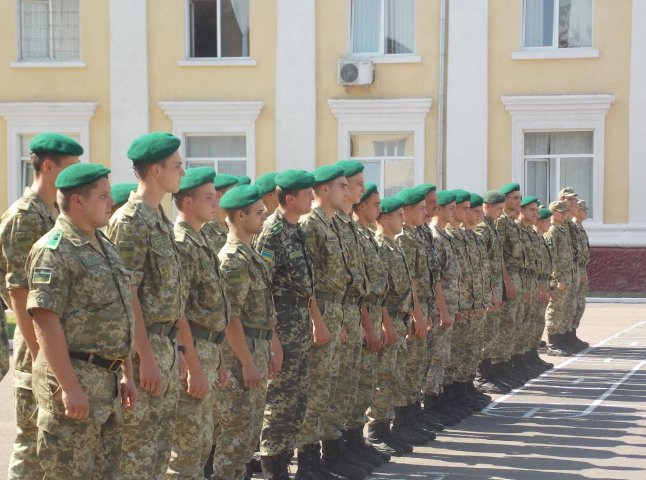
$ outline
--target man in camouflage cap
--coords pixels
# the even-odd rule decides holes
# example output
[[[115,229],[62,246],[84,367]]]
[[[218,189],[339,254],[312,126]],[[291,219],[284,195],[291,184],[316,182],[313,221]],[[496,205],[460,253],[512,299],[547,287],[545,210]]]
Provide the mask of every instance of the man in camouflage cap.
[[[588,277],[587,270],[590,260],[590,250],[589,239],[583,223],[588,217],[588,208],[585,200],[577,200],[578,209],[574,218],[574,222],[579,231],[577,236],[578,242],[578,254],[577,258],[578,262],[580,281],[579,288],[577,292],[576,310],[574,315],[571,332],[571,342],[581,350],[589,347],[589,343],[581,340],[576,333],[586,307],[586,299],[588,291]]]
[[[169,466],[164,478],[203,479],[203,467],[209,455],[213,443],[215,390],[224,386],[226,382],[226,370],[221,361],[220,345],[224,339],[224,330],[227,324],[227,307],[219,271],[217,254],[200,231],[203,224],[214,217],[217,202],[213,179],[216,173],[209,167],[188,168],[181,181],[179,191],[173,196],[178,212],[174,230],[183,272],[182,293],[185,310],[178,324],[178,339],[184,350],[187,374],[181,383]]]
[[[28,281],[25,270],[26,259],[30,249],[37,240],[53,227],[58,214],[55,181],[60,172],[67,167],[78,162],[84,150],[74,139],[61,134],[48,132],[36,135],[30,144],[30,160],[33,173],[33,183],[24,193],[0,218],[0,292],[3,300],[12,310],[16,318],[17,327],[14,333],[14,375],[13,379],[17,432],[9,464],[8,479],[40,478],[44,475],[36,458],[36,443],[37,429],[32,420],[36,408],[31,379],[32,362],[36,357],[39,349],[32,321],[26,310]],[[4,358],[8,369],[8,343],[0,343],[0,357]],[[0,328],[6,332],[4,323],[0,320]]]
[[[108,177],[110,170],[98,164],[80,163],[69,167],[58,176],[55,185],[59,188],[58,201],[62,211],[52,230],[36,242],[29,255],[27,267],[30,288],[26,308],[35,323],[40,352],[33,364],[34,393],[38,403],[38,459],[44,473],[43,478],[61,479],[74,478],[115,479],[121,447],[124,408],[131,410],[135,407],[137,394],[133,378],[131,355],[134,342],[134,319],[130,294],[130,274],[120,259],[117,248],[98,230],[106,225],[110,217],[112,202]]]
[[[544,237],[550,227],[550,221],[552,213],[548,208],[542,207],[539,210],[539,217],[534,227],[535,232],[541,241],[540,248],[538,253],[540,269],[538,280],[543,287],[544,291],[548,292],[548,299],[539,305],[539,318],[535,325],[535,329],[530,340],[530,345],[534,351],[533,356],[540,359],[535,362],[546,370],[553,367],[553,364],[543,361],[538,354],[540,348],[544,353],[546,350],[541,348],[542,339],[545,328],[545,315],[549,300],[549,296],[551,291],[550,283],[550,279],[553,269],[552,251]]]
[[[172,225],[161,208],[161,201],[166,194],[178,192],[184,171],[179,152],[180,140],[169,133],[155,132],[138,137],[132,143],[127,154],[140,181],[137,191],[131,193],[127,203],[113,214],[106,233],[117,246],[125,267],[132,271],[132,296],[135,319],[135,354],[133,360],[135,381],[139,387],[139,401],[134,411],[126,414],[123,441],[123,451],[118,478],[125,480],[147,478],[160,479],[166,471],[170,456],[179,386],[178,355],[176,343],[177,325],[184,307],[182,300],[182,274],[179,254]]]
[[[275,329],[276,313],[272,296],[270,273],[262,256],[250,247],[252,236],[260,233],[266,219],[259,189],[251,185],[239,185],[226,192],[221,199],[220,205],[227,213],[230,229],[226,243],[218,255],[225,294],[229,304],[229,323],[226,329],[227,343],[222,346],[224,361],[229,371],[229,382],[225,388],[216,392],[216,421],[217,427],[214,443],[216,447],[213,459],[213,480],[242,480],[247,477],[247,464],[256,448],[261,432],[268,379],[273,377],[280,371],[283,357],[280,341]]]

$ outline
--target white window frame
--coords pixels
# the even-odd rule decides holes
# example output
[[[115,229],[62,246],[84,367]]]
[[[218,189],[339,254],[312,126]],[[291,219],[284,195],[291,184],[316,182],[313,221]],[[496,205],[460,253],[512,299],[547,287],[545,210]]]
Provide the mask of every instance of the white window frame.
[[[553,24],[553,46],[525,47],[525,24],[526,0],[519,0],[521,3],[521,8],[519,50],[512,52],[512,59],[519,60],[553,59],[584,58],[599,58],[599,50],[592,47],[568,48],[562,48],[558,47],[559,18],[558,14],[561,0],[556,0]],[[591,44],[594,45],[595,6],[592,0],[592,7]]]
[[[194,157],[182,156],[186,164],[186,167],[190,167],[188,161],[198,162],[202,163],[207,162],[214,162],[214,169],[218,172],[220,171],[219,166],[219,162],[221,161],[245,163],[245,175],[247,170],[248,158],[246,150],[246,136],[245,139],[245,157]],[[246,134],[240,133],[187,133],[189,132],[183,134],[182,140],[183,144],[187,144],[187,137],[195,138],[196,137],[232,136],[242,136]],[[184,147],[184,152],[186,151],[186,147]]]
[[[20,175],[21,135],[31,135],[49,131],[64,132],[71,132],[79,135],[80,143],[83,147],[84,153],[80,160],[87,161],[90,157],[90,121],[93,116],[97,106],[96,102],[13,102],[9,103],[0,103],[0,115],[7,120],[7,194],[9,203],[15,201],[23,192],[19,191]]]
[[[594,219],[589,219],[592,225],[603,224],[604,208],[605,139],[605,117],[615,99],[614,95],[604,94],[593,94],[591,95],[557,95],[535,96],[504,96],[500,99],[512,118],[511,170],[511,180],[519,183],[524,191],[525,182],[524,147],[524,133],[534,131],[561,131],[588,130],[593,132],[593,177],[592,182],[594,199],[585,199],[593,205]]]
[[[406,99],[360,100],[338,99],[329,99],[328,104],[338,123],[338,159],[350,158],[350,139],[352,134],[390,134],[397,133],[414,134],[414,182],[419,183],[424,182],[426,151],[425,147],[426,131],[426,118],[432,107],[432,98],[404,98]]]
[[[164,112],[172,121],[172,128],[175,135],[182,139],[189,135],[245,135],[246,141],[246,175],[253,179],[256,171],[256,154],[255,127],[256,121],[264,105],[263,101],[232,101],[228,102],[208,101],[162,101],[158,103]],[[184,141],[179,149],[181,156],[185,159],[186,147]]]

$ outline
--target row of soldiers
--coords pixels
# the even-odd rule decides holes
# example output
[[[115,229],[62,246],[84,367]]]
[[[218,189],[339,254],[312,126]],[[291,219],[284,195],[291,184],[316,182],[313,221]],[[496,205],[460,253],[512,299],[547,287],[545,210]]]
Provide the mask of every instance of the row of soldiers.
[[[548,333],[547,354],[568,356],[586,346],[575,334],[585,305],[586,236],[581,224],[587,210],[570,188],[561,192],[562,199],[541,209],[537,197],[521,197],[519,185],[513,183],[481,196],[461,190],[437,192],[431,183],[408,188],[382,199],[375,184],[365,184],[362,163],[345,160],[312,171],[292,170],[264,175],[254,183],[204,167],[183,169],[178,137],[157,131],[135,139],[127,152],[140,183],[109,186],[107,167],[78,162],[83,148],[71,138],[53,132],[35,136],[30,146],[35,183],[0,219],[2,297],[16,315],[14,384],[17,430],[8,478],[250,479],[252,454],[259,448],[264,478],[289,479],[288,466],[297,447],[298,479],[362,479],[395,455],[405,455],[490,402],[489,394],[508,391],[550,367],[537,354],[546,320]],[[178,213],[174,226],[167,218],[160,203],[170,192]]]

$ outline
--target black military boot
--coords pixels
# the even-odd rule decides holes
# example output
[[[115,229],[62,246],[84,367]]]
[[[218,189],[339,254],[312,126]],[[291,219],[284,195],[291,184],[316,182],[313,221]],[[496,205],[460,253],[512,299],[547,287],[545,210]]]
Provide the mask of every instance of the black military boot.
[[[461,420],[467,417],[463,410],[459,410],[455,408],[452,397],[449,391],[451,385],[444,385],[442,394],[439,396],[438,407],[439,413],[451,423],[445,423],[444,419],[441,420],[445,426],[450,426],[461,422]]]
[[[421,433],[418,432],[409,425],[407,416],[406,407],[400,407],[394,407],[395,416],[392,427],[392,433],[395,439],[402,439],[404,442],[414,446],[425,445],[428,443],[427,437]]]
[[[590,344],[589,343],[582,340],[577,336],[577,329],[573,329],[572,333],[573,335],[573,339],[576,343],[580,344],[583,349],[585,349],[589,348]]]
[[[455,382],[449,386],[449,395],[452,401],[452,405],[456,411],[461,410],[465,416],[464,418],[472,415],[475,411],[475,407],[471,408],[469,399],[465,396],[465,392],[463,392],[459,383]]]
[[[531,350],[523,353],[523,360],[526,367],[530,372],[533,372],[533,378],[536,378],[544,372],[543,368],[538,366],[534,360]]]
[[[422,409],[421,402],[417,401],[414,405],[414,411],[415,417],[419,423],[422,423],[425,427],[429,427],[431,429],[435,432],[439,432],[444,430],[444,426],[440,423],[437,420],[434,416],[428,414]]]
[[[551,370],[554,366],[554,364],[549,362],[544,361],[540,356],[539,353],[538,349],[534,349],[532,353],[534,355],[536,363],[542,368],[546,371]]]
[[[349,450],[344,436],[339,439],[340,456],[345,462],[349,464],[360,468],[368,474],[372,473],[374,470],[374,466],[370,463],[361,459],[356,456]]]
[[[359,445],[363,449],[368,451],[373,457],[376,456],[381,462],[380,464],[375,466],[380,466],[392,459],[390,455],[375,448],[367,442],[363,435],[363,427],[357,427],[354,434]]]
[[[481,402],[484,408],[492,402],[492,397],[481,392],[475,387],[473,380],[471,380],[466,382],[466,387],[467,391],[472,397]]]
[[[508,393],[512,390],[512,386],[505,380],[505,375],[506,371],[504,368],[504,363],[501,362],[496,364],[490,363],[488,370],[488,377],[489,381],[493,383],[496,387],[500,389],[501,393]],[[490,393],[496,393],[494,392],[487,392]]]
[[[342,457],[341,445],[342,439],[336,439],[334,440],[324,440],[322,443],[322,465],[324,469],[339,476],[348,478],[350,480],[362,480],[369,474],[365,470],[348,462],[347,460]]]
[[[511,362],[513,370],[516,376],[521,380],[523,385],[528,381],[534,378],[534,372],[530,371],[525,364],[522,354],[515,354],[512,358]]]
[[[456,382],[455,387],[454,387],[457,397],[456,399],[459,404],[467,408],[470,408],[474,412],[481,411],[484,406],[483,402],[475,398],[467,388],[467,382]]]
[[[283,462],[284,458],[284,455],[280,454],[279,455],[261,456],[260,461],[263,475],[266,480],[289,480],[289,474],[287,470],[287,464]]]
[[[411,404],[404,407],[406,416],[407,422],[410,428],[423,435],[427,437],[428,440],[435,440],[436,437],[435,432],[432,428],[425,425],[417,418],[415,410],[415,404]]]
[[[320,480],[321,477],[317,474],[316,468],[318,456],[318,446],[313,444],[309,445],[304,445],[303,448],[299,448],[297,456],[298,468],[295,476],[295,480]]]
[[[572,355],[568,351],[564,349],[563,342],[563,334],[548,334],[548,338],[547,355],[549,356],[564,357],[568,357]]]
[[[505,393],[502,388],[501,388],[492,381],[493,375],[492,376],[491,363],[487,360],[483,360],[478,367],[474,381],[475,386],[478,391],[482,392],[498,394]]]
[[[343,432],[343,436],[345,443],[346,451],[350,452],[354,457],[357,460],[363,463],[366,463],[373,467],[377,467],[382,466],[384,462],[381,457],[366,448],[364,442],[363,443],[362,429],[358,429],[350,429]],[[362,464],[358,465],[363,468]]]
[[[400,456],[406,453],[410,453],[405,451],[400,444],[395,441],[390,432],[389,422],[379,422],[377,423],[369,424],[368,429],[368,435],[367,440],[370,445],[377,450],[390,456]],[[412,453],[412,445],[411,447],[411,451]]]

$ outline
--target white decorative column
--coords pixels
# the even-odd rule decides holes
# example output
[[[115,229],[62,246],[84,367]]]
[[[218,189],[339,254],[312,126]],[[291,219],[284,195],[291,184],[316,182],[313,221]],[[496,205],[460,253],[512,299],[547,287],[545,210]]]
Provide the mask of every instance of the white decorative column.
[[[646,209],[643,204],[643,192],[646,180],[646,57],[642,49],[646,42],[646,1],[632,1],[632,24],[629,113],[629,223],[646,223]]]
[[[110,97],[111,133],[111,179],[114,183],[135,180],[130,161],[127,160],[126,153],[131,142],[135,137],[148,132],[149,126],[148,63],[147,32],[147,0],[110,0]]]
[[[277,0],[276,91],[276,170],[295,168],[313,170],[316,164],[316,0]]]
[[[481,193],[487,190],[488,150],[488,0],[451,0],[449,4],[447,93],[446,132],[446,188],[462,188],[466,190]]]

